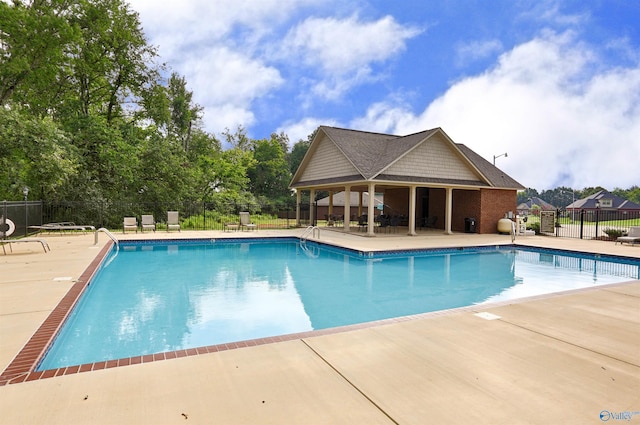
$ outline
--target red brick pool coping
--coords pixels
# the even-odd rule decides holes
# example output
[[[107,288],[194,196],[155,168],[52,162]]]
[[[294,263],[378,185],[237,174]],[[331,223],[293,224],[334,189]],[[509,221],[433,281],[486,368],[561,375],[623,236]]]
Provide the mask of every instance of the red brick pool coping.
[[[625,285],[630,282],[617,283],[564,291],[493,303],[469,306],[357,324],[325,329],[283,335],[180,350],[77,365],[42,371],[35,371],[36,368],[71,311],[88,285],[112,246],[110,242],[99,253],[51,313],[0,376],[0,386],[20,383],[61,376],[139,364],[218,352],[248,347],[339,333],[383,325],[446,315],[466,311],[476,312],[487,308],[553,297],[571,293],[583,292],[606,287]]]

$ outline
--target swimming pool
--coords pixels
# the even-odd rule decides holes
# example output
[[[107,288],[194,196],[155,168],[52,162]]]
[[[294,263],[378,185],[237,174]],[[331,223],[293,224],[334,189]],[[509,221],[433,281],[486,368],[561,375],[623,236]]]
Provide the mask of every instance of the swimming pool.
[[[334,327],[572,289],[640,278],[639,262],[625,259],[511,246],[393,252],[374,254],[355,251],[309,242],[303,245],[295,238],[251,239],[122,242],[119,250],[109,254],[38,368],[44,370],[121,358]]]

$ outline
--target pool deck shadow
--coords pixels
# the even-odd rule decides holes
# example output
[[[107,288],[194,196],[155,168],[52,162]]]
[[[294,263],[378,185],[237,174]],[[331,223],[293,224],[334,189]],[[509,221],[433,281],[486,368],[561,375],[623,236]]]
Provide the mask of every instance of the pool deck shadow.
[[[384,424],[465,423],[493,424],[536,423],[602,423],[601,415],[630,414],[630,423],[640,422],[640,280],[508,302],[441,312],[334,333],[304,335],[285,341],[134,365],[104,369],[0,386],[1,423],[148,424],[194,423],[199,424],[299,424],[380,423]],[[22,243],[0,258],[0,367],[4,371],[109,240],[103,234],[95,247],[93,234],[44,235],[52,249],[48,254]],[[508,235],[443,234],[428,231],[417,236],[386,234],[373,238],[322,229],[319,240],[364,251],[505,244],[512,242]],[[605,242],[533,236],[515,239],[518,244],[618,255],[640,258],[640,248]],[[208,238],[300,235],[301,229],[287,231],[115,234],[121,239],[160,238]]]

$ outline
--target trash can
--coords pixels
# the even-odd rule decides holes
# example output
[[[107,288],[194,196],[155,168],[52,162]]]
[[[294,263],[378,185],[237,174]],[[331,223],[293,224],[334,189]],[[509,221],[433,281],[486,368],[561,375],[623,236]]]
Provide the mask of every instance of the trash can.
[[[471,218],[467,217],[466,219],[465,217],[465,233],[475,233],[476,231],[476,218]]]

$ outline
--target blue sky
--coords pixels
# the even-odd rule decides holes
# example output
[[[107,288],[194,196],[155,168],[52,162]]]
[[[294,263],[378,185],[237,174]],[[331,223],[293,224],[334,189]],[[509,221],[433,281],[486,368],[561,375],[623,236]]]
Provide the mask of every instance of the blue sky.
[[[542,190],[564,185],[577,189],[600,185],[610,190],[640,184],[640,2],[627,0],[565,1],[469,0],[415,1],[363,0],[189,0],[130,0],[131,7],[139,13],[145,34],[171,69],[185,77],[196,102],[204,108],[203,128],[214,134],[243,125],[252,138],[264,138],[275,132],[286,132],[292,143],[306,138],[319,124],[402,135],[440,126],[456,142],[465,144],[492,162],[494,155],[509,153],[495,164],[524,185]]]

